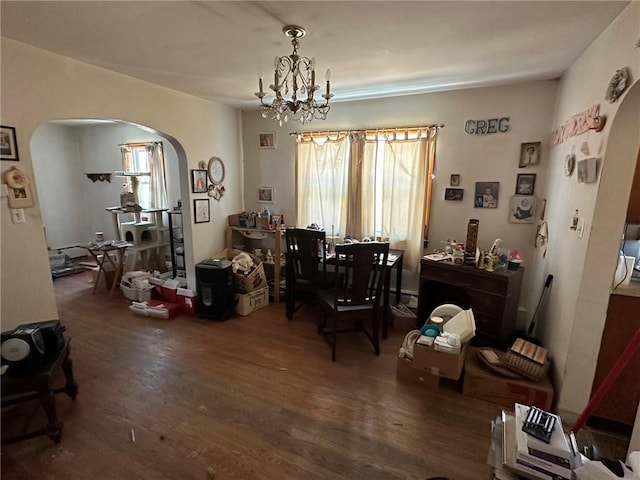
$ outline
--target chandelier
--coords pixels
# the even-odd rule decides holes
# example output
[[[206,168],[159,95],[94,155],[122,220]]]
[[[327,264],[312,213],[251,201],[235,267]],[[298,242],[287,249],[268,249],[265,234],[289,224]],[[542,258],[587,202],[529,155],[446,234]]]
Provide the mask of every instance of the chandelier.
[[[333,95],[330,91],[330,77],[331,73],[328,68],[325,75],[326,83],[326,91],[320,96],[324,99],[324,103],[318,103],[314,97],[315,93],[320,87],[315,84],[315,58],[302,57],[298,55],[299,39],[306,34],[304,28],[294,25],[288,25],[283,28],[283,33],[292,39],[293,53],[288,56],[276,57],[274,61],[274,83],[268,86],[274,92],[275,97],[271,103],[265,103],[264,99],[267,95],[263,89],[263,80],[261,75],[259,79],[259,91],[254,94],[260,99],[263,118],[270,118],[279,122],[280,127],[291,119],[297,119],[303,124],[308,123],[315,119],[325,120],[330,109],[329,102]],[[290,95],[289,100],[286,95]]]

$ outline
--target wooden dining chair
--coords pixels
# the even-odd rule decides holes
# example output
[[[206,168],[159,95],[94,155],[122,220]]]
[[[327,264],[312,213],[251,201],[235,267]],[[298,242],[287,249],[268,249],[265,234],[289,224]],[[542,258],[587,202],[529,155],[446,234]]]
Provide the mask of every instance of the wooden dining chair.
[[[291,321],[295,312],[306,303],[315,300],[317,291],[323,289],[326,282],[326,235],[324,231],[302,228],[287,228],[285,232],[286,252],[286,316]]]
[[[322,313],[318,325],[319,333],[323,334],[332,348],[332,361],[336,361],[336,353],[337,333],[363,331],[372,344],[376,355],[380,354],[378,312],[380,304],[389,248],[389,243],[367,242],[363,243],[336,245],[333,281],[333,289],[319,292]]]

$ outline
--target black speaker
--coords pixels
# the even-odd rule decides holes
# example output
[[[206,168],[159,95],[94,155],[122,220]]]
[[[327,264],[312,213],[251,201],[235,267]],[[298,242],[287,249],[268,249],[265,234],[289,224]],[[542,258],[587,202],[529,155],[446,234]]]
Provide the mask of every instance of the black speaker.
[[[200,317],[206,317],[223,321],[234,315],[236,303],[234,281],[231,261],[222,259],[213,259],[200,262],[195,266],[196,274],[196,283],[198,303],[198,313]]]

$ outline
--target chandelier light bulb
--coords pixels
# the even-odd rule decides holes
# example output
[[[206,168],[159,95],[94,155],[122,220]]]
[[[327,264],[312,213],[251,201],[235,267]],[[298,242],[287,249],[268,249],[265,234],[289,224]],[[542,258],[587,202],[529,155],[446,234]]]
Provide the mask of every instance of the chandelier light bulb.
[[[316,59],[298,55],[299,41],[306,33],[303,27],[293,25],[283,27],[283,32],[291,41],[293,52],[287,56],[276,56],[273,63],[274,73],[274,83],[268,87],[274,92],[275,96],[274,100],[263,100],[268,95],[264,91],[262,72],[259,73],[259,91],[254,94],[260,99],[262,118],[270,118],[279,122],[280,126],[291,119],[297,119],[303,123],[308,123],[315,119],[326,119],[327,114],[330,109],[329,102],[333,95],[330,91],[330,69],[326,73],[326,92],[321,95],[320,104],[314,96],[316,91],[320,88],[316,83]]]

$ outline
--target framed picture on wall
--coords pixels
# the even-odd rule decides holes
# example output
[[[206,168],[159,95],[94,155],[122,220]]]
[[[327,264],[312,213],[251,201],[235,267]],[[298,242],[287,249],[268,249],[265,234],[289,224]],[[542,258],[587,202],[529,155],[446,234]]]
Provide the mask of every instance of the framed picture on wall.
[[[259,135],[259,148],[275,148],[276,144],[276,139],[275,132],[260,132]]]
[[[205,223],[210,221],[210,202],[208,198],[206,199],[194,199],[194,223]]]
[[[519,168],[523,168],[531,165],[535,165],[540,162],[541,146],[541,142],[529,142],[527,143],[522,143],[521,148],[519,164]]]
[[[445,193],[444,198],[445,200],[454,201],[462,201],[463,197],[464,189],[456,188],[445,188]]]
[[[261,203],[273,203],[274,201],[274,188],[272,187],[259,187],[258,190],[258,202]]]
[[[518,174],[517,179],[515,193],[517,195],[533,195],[535,186],[536,174]]]
[[[19,161],[18,153],[15,128],[7,126],[0,126],[0,160]]]
[[[497,208],[498,202],[499,186],[499,182],[476,182],[474,205],[475,208]]]
[[[450,177],[450,184],[452,187],[456,187],[460,185],[460,175],[458,174],[452,174]]]
[[[537,199],[535,196],[523,196],[517,195],[511,197],[509,208],[509,223],[534,223],[536,209]]]
[[[206,169],[195,169],[191,170],[192,176],[192,193],[206,193],[208,190],[207,186],[208,172]]]

